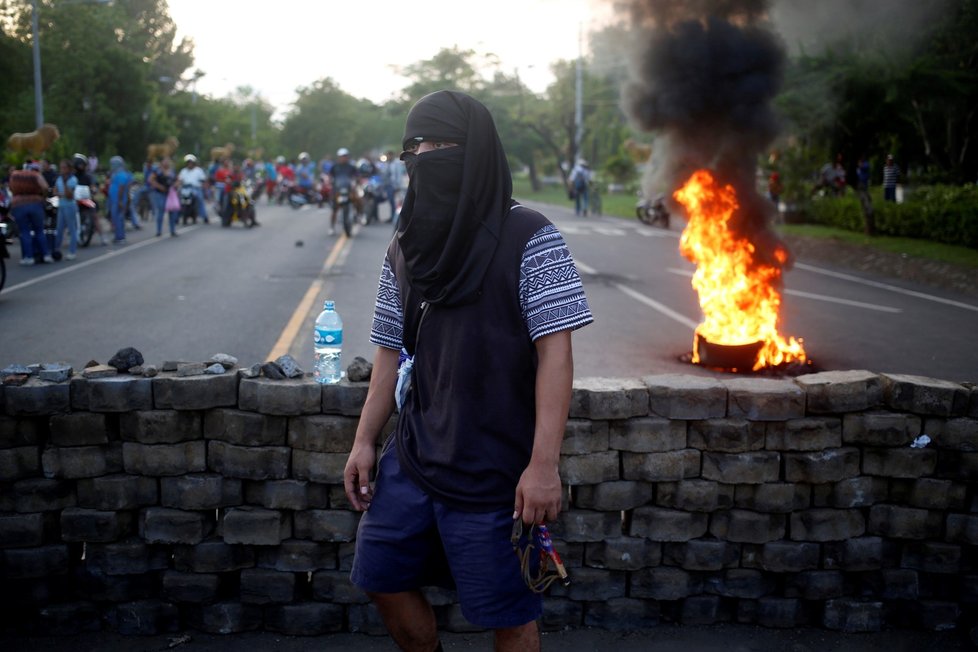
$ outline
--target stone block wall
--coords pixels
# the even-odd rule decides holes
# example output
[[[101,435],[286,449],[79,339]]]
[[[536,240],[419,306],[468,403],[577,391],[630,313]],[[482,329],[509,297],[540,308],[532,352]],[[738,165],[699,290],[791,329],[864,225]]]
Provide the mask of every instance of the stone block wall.
[[[553,585],[545,602],[544,628],[641,629],[665,620],[690,625],[728,621],[782,628],[809,625],[847,631],[873,631],[890,625],[943,629],[972,624],[978,604],[978,388],[928,378],[850,371],[813,374],[792,379],[734,378],[719,380],[681,375],[576,380],[561,462],[566,509],[550,529],[573,581],[568,587]],[[153,378],[118,377],[0,386],[0,630],[69,633],[106,627],[131,635],[197,629],[218,634],[260,629],[301,636],[344,631],[384,633],[378,615],[348,578],[359,514],[351,510],[342,491],[342,472],[366,392],[366,384],[318,385],[309,378],[279,381],[235,375],[180,377],[165,373]],[[470,630],[450,591],[430,590],[429,595],[445,630]]]

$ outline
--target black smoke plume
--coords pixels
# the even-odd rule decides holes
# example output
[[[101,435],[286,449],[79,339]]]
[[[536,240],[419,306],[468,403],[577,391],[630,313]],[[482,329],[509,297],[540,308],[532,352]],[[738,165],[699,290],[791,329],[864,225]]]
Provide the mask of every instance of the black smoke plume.
[[[710,168],[721,183],[734,185],[741,208],[730,224],[730,229],[751,239],[765,264],[777,264],[771,259],[778,241],[768,227],[773,205],[757,193],[754,176],[759,156],[779,133],[778,120],[770,104],[781,87],[786,49],[768,21],[769,0],[630,0],[629,8],[635,43],[629,83],[623,89],[623,103],[627,114],[641,129],[657,133],[649,169],[643,184],[647,196],[663,192],[668,196],[682,185],[695,169]]]

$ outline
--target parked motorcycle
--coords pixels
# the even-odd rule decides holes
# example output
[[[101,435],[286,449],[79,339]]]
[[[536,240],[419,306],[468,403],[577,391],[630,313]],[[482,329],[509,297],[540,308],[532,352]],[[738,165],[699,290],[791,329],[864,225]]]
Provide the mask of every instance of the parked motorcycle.
[[[307,204],[320,204],[322,200],[320,193],[312,188],[304,188],[297,185],[293,185],[288,194],[288,201],[290,206],[294,209],[298,209]]]
[[[636,206],[636,214],[639,220],[644,224],[665,229],[669,229],[670,215],[665,205],[665,197],[662,193],[651,199],[642,198]]]
[[[364,226],[379,221],[379,206],[388,200],[387,194],[382,177],[378,174],[374,174],[368,178],[366,183],[363,186],[363,214],[361,222]]]
[[[90,187],[86,185],[79,185],[75,187],[74,197],[77,205],[79,224],[79,242],[80,246],[85,247],[89,246],[96,229],[97,219],[97,205],[92,196]]]

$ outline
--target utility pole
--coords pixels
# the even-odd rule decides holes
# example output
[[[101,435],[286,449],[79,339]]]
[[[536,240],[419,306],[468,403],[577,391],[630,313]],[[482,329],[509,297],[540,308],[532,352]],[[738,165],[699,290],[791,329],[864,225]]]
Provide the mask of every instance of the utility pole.
[[[574,165],[579,156],[583,134],[583,64],[582,41],[582,25],[579,24],[579,54],[576,65],[575,119],[574,158],[570,163]]]
[[[41,63],[39,40],[39,26],[37,0],[32,0],[32,37],[34,89],[35,93],[35,112],[36,128],[40,128],[44,123],[44,112],[42,86]]]

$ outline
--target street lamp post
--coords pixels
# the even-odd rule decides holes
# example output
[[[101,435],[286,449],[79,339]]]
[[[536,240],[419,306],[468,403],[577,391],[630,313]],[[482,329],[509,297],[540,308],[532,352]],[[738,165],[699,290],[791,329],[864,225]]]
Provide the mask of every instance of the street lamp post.
[[[35,114],[36,128],[40,128],[44,123],[44,114],[42,85],[41,62],[39,39],[39,24],[37,0],[31,0],[32,45],[35,100]],[[62,0],[59,4],[107,4],[113,0]]]

